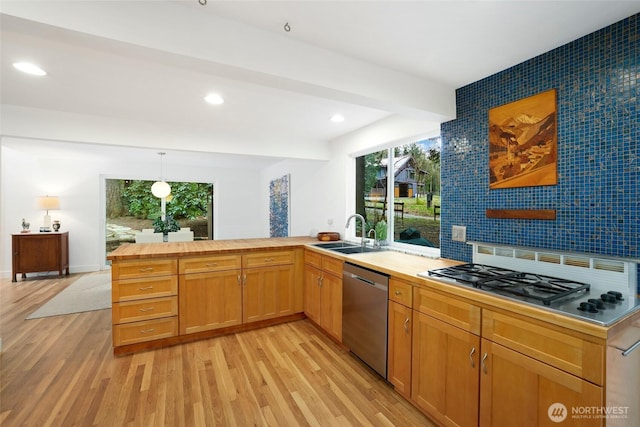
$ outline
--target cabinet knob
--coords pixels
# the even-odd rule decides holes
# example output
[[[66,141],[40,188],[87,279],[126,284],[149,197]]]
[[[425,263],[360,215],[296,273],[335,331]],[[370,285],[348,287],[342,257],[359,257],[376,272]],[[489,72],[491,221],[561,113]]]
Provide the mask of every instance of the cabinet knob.
[[[399,296],[403,293],[400,291],[396,290],[395,293],[396,296]]]

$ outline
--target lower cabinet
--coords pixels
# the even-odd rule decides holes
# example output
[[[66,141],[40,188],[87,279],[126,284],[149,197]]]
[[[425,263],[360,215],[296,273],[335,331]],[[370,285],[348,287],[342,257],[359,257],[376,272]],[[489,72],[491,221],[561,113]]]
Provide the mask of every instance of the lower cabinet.
[[[393,384],[396,391],[407,398],[411,399],[411,387],[412,371],[411,367],[412,355],[412,332],[413,328],[412,315],[412,309],[403,305],[393,301],[389,301],[388,312],[389,310],[388,323],[388,365],[387,378],[389,382]]]
[[[480,338],[473,334],[424,314],[416,311],[413,314],[413,364],[412,399],[417,406],[444,425],[459,426],[478,426]]]
[[[466,300],[392,277],[389,290],[388,379],[397,391],[439,424],[449,426],[552,426],[556,425],[581,426],[601,426],[605,418],[587,412],[604,406],[604,345],[588,337],[527,317],[482,308]],[[409,291],[413,287],[413,299]]]
[[[240,270],[225,271],[187,274],[181,275],[179,282],[180,318],[180,334],[187,334],[242,324],[242,291]]]
[[[342,261],[328,256],[321,255],[315,252],[307,251],[305,255],[304,278],[304,310],[306,315],[326,332],[337,340],[342,342]]]
[[[581,414],[603,406],[603,392],[602,388],[558,369],[483,338],[482,347],[480,402],[480,425],[485,426],[600,426],[603,422],[602,417],[574,416],[573,411],[575,407]]]
[[[245,323],[285,316],[294,313],[294,302],[295,292],[294,270],[291,265],[247,269],[243,273],[243,302],[242,319]]]

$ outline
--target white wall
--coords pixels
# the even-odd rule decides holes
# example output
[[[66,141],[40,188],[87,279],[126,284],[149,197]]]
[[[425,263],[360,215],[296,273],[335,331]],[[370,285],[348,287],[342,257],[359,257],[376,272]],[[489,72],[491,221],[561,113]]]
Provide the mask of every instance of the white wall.
[[[70,272],[98,271],[104,264],[104,178],[131,178],[156,180],[159,175],[160,158],[153,149],[143,156],[144,150],[9,137],[2,137],[0,162],[0,275],[9,277],[11,269],[11,233],[20,232],[22,217],[30,222],[32,232],[37,232],[45,212],[36,209],[37,197],[48,194],[60,197],[61,210],[50,212],[51,218],[61,220],[63,231],[70,231]],[[255,214],[264,210],[260,192],[260,167],[243,168],[236,164],[229,164],[225,167],[208,165],[207,155],[195,153],[180,156],[180,163],[172,163],[170,153],[163,159],[165,180],[205,182],[214,182],[215,204],[214,213],[216,239],[268,237],[268,216]]]

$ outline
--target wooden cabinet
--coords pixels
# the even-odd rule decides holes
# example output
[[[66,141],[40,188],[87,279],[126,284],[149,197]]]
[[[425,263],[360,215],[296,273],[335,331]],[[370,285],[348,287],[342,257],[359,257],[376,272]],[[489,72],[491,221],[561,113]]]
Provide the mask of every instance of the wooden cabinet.
[[[243,269],[243,319],[245,323],[286,316],[295,312],[295,282],[294,251],[278,251],[276,252],[265,252],[243,255],[242,259]]]
[[[412,389],[411,398],[418,407],[444,425],[457,426],[476,426],[478,422],[479,388],[479,368],[481,311],[479,307],[438,292],[416,286],[413,295]]]
[[[391,277],[389,283],[388,328],[387,380],[393,384],[397,392],[410,399],[411,395],[412,363],[412,345],[413,323],[412,317],[413,285],[405,281]]]
[[[178,335],[178,296],[177,261],[173,259],[160,259],[158,260],[144,260],[120,261],[112,264],[112,335],[114,347],[166,338]]]
[[[242,291],[240,275],[240,270],[234,270],[186,274],[180,276],[180,290],[179,294],[180,306],[180,334],[188,334],[242,324]]]
[[[343,261],[329,256],[321,255],[312,251],[305,251],[304,282],[304,306],[305,314],[331,336],[340,341],[342,340],[342,277]]]
[[[61,276],[66,269],[66,275],[69,275],[69,257],[68,232],[49,232],[47,233],[21,233],[12,235],[12,281],[16,283],[18,273],[25,279],[27,273],[36,272],[46,272],[57,271]]]
[[[396,391],[410,400],[411,395],[412,359],[412,336],[413,332],[412,309],[406,306],[390,300],[388,312],[388,361],[387,380],[394,385]]]
[[[185,334],[199,332],[280,317],[292,314],[296,311],[295,251],[291,250],[263,251],[180,259],[180,333]]]
[[[600,426],[604,421],[598,416],[574,416],[573,409],[592,411],[603,407],[603,391],[601,387],[496,343],[483,339],[482,343],[480,405],[480,426],[552,426],[556,425],[569,426]]]

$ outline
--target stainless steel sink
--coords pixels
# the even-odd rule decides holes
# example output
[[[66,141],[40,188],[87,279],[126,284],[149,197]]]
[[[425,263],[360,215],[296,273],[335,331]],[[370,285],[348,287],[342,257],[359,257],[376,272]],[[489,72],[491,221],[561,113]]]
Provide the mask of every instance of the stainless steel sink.
[[[352,254],[370,252],[376,252],[384,250],[380,248],[364,247],[348,242],[341,242],[334,242],[320,243],[314,244],[314,246],[325,249],[337,252],[344,254]]]
[[[330,249],[330,250],[344,254],[366,253],[369,252],[378,252],[382,250],[377,248],[357,246],[349,246],[351,247],[334,248]]]

